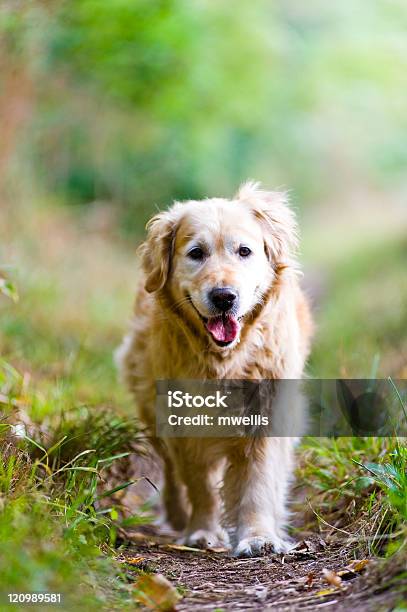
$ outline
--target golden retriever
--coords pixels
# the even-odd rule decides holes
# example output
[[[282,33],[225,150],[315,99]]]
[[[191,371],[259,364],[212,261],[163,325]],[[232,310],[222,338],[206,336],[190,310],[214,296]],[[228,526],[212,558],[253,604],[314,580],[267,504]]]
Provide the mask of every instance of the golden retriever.
[[[301,379],[310,343],[312,322],[307,302],[299,286],[296,259],[297,234],[295,218],[284,193],[262,191],[257,184],[250,182],[243,185],[233,200],[217,198],[173,204],[170,209],[154,216],[148,224],[148,237],[140,248],[144,278],[137,295],[131,330],[118,351],[119,363],[126,382],[135,397],[140,417],[154,433],[155,423],[155,382],[159,379]],[[225,534],[237,556],[255,555],[268,548],[283,552],[288,546],[286,531],[286,498],[293,467],[294,439],[287,437],[238,438],[158,438],[153,436],[153,444],[163,460],[164,472],[163,502],[167,519],[175,529],[185,529],[184,543],[212,548],[225,541]],[[217,489],[221,478],[221,496]]]

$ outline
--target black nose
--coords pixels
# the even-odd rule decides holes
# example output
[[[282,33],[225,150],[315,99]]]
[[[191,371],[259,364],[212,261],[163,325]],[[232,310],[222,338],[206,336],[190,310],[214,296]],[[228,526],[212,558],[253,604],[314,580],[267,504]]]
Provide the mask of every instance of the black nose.
[[[230,288],[215,288],[210,291],[209,296],[210,299],[216,308],[217,308],[223,312],[230,310],[233,306],[238,296],[236,292]]]

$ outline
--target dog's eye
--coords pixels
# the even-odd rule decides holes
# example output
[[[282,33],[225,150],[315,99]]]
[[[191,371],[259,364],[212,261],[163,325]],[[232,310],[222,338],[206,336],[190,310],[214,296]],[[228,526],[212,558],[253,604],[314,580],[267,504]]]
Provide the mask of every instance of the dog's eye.
[[[250,248],[245,246],[241,246],[239,249],[239,255],[242,257],[248,257],[252,252]]]
[[[195,247],[188,252],[188,257],[189,257],[194,260],[200,260],[204,258],[204,251],[199,247]]]

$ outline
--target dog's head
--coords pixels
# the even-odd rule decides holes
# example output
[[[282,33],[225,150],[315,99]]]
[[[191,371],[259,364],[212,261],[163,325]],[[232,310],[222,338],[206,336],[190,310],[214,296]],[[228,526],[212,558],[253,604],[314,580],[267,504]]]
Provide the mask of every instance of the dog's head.
[[[143,267],[146,275],[145,289],[149,292],[160,292],[170,298],[170,307],[193,323],[198,335],[210,338],[212,348],[220,350],[233,347],[239,340],[241,329],[248,315],[264,301],[276,277],[276,272],[292,265],[296,239],[296,223],[284,193],[261,191],[254,182],[243,185],[233,200],[213,199],[175,203],[170,209],[155,216],[148,224],[148,237],[141,247]]]

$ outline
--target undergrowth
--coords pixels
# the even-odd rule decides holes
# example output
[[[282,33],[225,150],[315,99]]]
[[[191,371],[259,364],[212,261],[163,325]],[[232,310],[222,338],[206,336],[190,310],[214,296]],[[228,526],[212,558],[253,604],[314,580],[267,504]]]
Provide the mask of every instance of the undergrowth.
[[[302,447],[298,481],[306,490],[311,522],[318,521],[322,530],[337,534],[346,542],[353,545],[361,554],[388,556],[405,546],[407,534],[407,450],[402,439],[394,438],[358,438],[345,437],[334,439],[318,438],[307,440]]]
[[[105,411],[98,412],[85,406],[73,407],[70,412],[59,412],[56,407],[53,415],[44,420],[40,425],[29,421],[30,408],[38,399],[30,388],[24,388],[24,378],[4,360],[0,365],[0,565],[1,584],[9,592],[31,592],[40,591],[61,593],[65,608],[95,609],[103,605],[105,609],[133,609],[132,584],[127,580],[126,567],[116,562],[118,538],[122,525],[144,522],[141,509],[133,516],[123,516],[114,494],[137,481],[119,482],[109,491],[109,470],[113,463],[135,452],[143,452],[142,441],[136,446],[140,431],[135,420]]]

